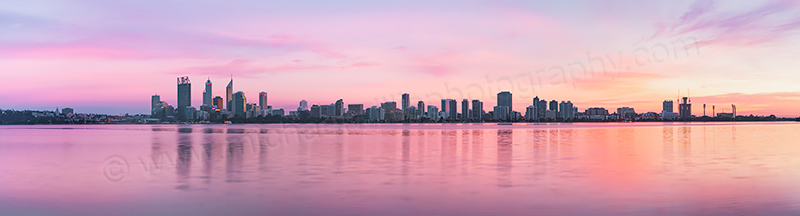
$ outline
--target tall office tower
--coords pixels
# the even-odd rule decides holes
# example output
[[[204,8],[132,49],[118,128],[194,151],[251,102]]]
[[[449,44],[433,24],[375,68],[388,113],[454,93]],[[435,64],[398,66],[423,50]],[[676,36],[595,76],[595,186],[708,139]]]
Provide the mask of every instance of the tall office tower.
[[[537,117],[538,119],[542,119],[546,118],[547,105],[548,103],[546,100],[542,99],[543,100],[539,100],[538,104],[535,104],[535,105],[537,109]]]
[[[560,109],[559,110],[559,105],[558,101],[554,100],[552,100],[551,102],[550,100],[549,106],[549,110],[558,112]]]
[[[160,100],[160,95],[155,94],[157,95],[151,95],[151,115],[154,115],[156,111],[155,111],[158,106],[159,108]]]
[[[423,116],[425,115],[426,110],[425,103],[422,101],[418,101],[417,111],[417,115],[422,117]]]
[[[566,102],[562,101],[558,108],[559,108],[560,112],[558,112],[558,116],[560,117],[564,120],[574,119],[575,115],[575,109],[573,104],[569,101]]]
[[[268,102],[268,93],[266,92],[260,92],[259,95],[259,104],[258,104],[261,110],[267,110]]]
[[[662,111],[667,112],[674,112],[673,105],[673,101],[671,100],[665,100],[662,105],[663,108]]]
[[[238,91],[232,95],[233,99],[232,99],[230,108],[236,117],[240,117],[241,118],[245,117],[246,107],[247,102],[246,99],[244,92],[240,91]]]
[[[509,109],[509,111],[513,111],[512,95],[510,92],[506,91],[505,91],[497,94],[497,105],[500,106],[507,106]]]
[[[508,111],[503,114],[507,116],[501,116],[500,120],[501,119],[509,119],[511,113],[513,113],[512,93],[508,92],[509,91],[504,91],[497,94],[497,106],[504,106],[508,108]]]
[[[680,118],[685,120],[688,119],[692,118],[691,103],[691,102],[688,97],[684,97],[682,98],[682,102],[683,103],[679,104],[679,110]]]
[[[191,84],[188,76],[187,76],[177,78],[178,90],[178,100],[177,104],[178,112],[178,117],[181,121],[185,119],[185,112],[186,108],[191,106]]]
[[[482,120],[483,107],[483,103],[481,101],[477,100],[472,100],[472,116],[471,118],[475,120]]]
[[[306,104],[308,104],[306,100],[301,100],[299,103],[299,107],[297,108],[301,110],[300,111],[308,110],[308,105]]]
[[[472,119],[469,112],[470,108],[469,104],[469,100],[467,99],[463,99],[462,102],[462,112],[461,119],[464,120]]]
[[[438,110],[443,113],[438,117],[441,117],[445,119],[449,119],[450,109],[450,101],[453,101],[453,99],[442,99],[441,102],[441,107],[437,107]]]
[[[222,97],[218,96],[214,97],[212,101],[213,101],[213,105],[217,107],[216,108],[220,109],[220,110],[224,108],[223,105],[224,101]]]
[[[212,83],[209,78],[205,84],[205,89],[203,93],[203,104],[201,105],[206,105],[211,106],[212,104]]]
[[[449,102],[449,111],[448,109],[449,115],[449,119],[453,120],[457,119],[457,101],[450,99]]]
[[[233,81],[232,78],[226,87],[226,104],[228,111],[233,111],[232,108],[231,104],[233,91]]]
[[[364,114],[364,108],[363,104],[348,104],[348,113],[353,113],[351,114],[357,115]]]
[[[343,99],[340,99],[335,102],[335,116],[342,116],[344,112],[344,106]]]
[[[403,111],[405,111],[406,108],[410,106],[410,98],[408,93],[404,93],[403,95],[402,93],[402,99],[401,103]]]
[[[662,104],[662,110],[661,115],[662,119],[673,119],[674,117],[674,105],[672,100],[665,100]]]

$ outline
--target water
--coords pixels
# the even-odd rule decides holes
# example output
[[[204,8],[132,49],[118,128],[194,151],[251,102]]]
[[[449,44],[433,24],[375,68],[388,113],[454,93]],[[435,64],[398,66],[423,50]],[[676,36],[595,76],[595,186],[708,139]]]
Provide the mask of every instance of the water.
[[[800,123],[598,123],[594,124],[534,124],[320,125],[86,125],[0,126],[0,215],[187,215],[432,215],[436,214],[481,215],[799,215],[800,208]]]

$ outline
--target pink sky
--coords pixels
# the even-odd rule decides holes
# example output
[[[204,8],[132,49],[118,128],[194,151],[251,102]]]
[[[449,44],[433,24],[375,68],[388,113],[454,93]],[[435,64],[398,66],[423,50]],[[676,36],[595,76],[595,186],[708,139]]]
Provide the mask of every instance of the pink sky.
[[[487,111],[494,107],[497,91],[511,91],[514,95],[514,110],[523,111],[535,95],[548,100],[571,101],[581,109],[601,106],[611,110],[624,106],[635,107],[637,112],[660,111],[662,101],[691,93],[695,106],[694,115],[702,114],[702,104],[726,107],[736,103],[740,114],[798,116],[800,105],[798,39],[800,2],[787,0],[758,2],[744,1],[674,1],[644,2],[624,0],[591,2],[469,1],[436,2],[416,1],[368,3],[341,1],[335,3],[298,1],[286,2],[263,1],[212,3],[207,2],[115,1],[50,2],[46,1],[0,2],[0,69],[4,77],[0,82],[1,109],[54,109],[58,107],[75,107],[77,112],[120,113],[148,113],[150,95],[159,94],[167,103],[176,104],[176,77],[189,76],[193,83],[192,105],[199,106],[206,77],[212,79],[215,95],[222,96],[229,77],[233,74],[235,91],[244,91],[249,99],[257,102],[257,93],[267,91],[272,106],[293,110],[303,98],[311,104],[330,104],[341,98],[347,103],[359,103],[371,106],[387,101],[400,101],[401,93],[410,93],[414,105],[419,99],[430,105],[438,105],[442,98],[483,100]]]

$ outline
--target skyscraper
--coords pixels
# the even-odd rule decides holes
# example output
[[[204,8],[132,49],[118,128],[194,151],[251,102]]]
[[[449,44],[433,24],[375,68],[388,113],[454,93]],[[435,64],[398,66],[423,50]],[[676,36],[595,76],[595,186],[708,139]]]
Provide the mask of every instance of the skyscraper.
[[[477,120],[482,120],[483,107],[483,103],[481,101],[477,100],[473,100],[472,103],[472,119]]]
[[[344,107],[343,99],[340,99],[335,102],[335,108],[334,115],[337,116],[342,116],[344,112],[343,113]]]
[[[205,84],[205,89],[203,93],[203,104],[201,105],[206,105],[211,106],[212,104],[212,97],[213,93],[212,92],[212,83],[209,78]]]
[[[226,104],[228,111],[234,112],[233,111],[231,102],[233,98],[232,99],[233,89],[233,81],[232,78],[226,87]]]
[[[545,100],[543,99],[538,101],[538,104],[535,104],[535,105],[537,109],[537,118],[539,119],[543,119],[547,117],[546,115],[547,113],[547,103],[549,103]]]
[[[499,107],[500,113],[495,113],[495,115],[502,115],[500,116],[495,117],[495,119],[501,119],[505,120],[510,119],[510,114],[513,113],[512,93],[508,92],[509,91],[504,91],[497,94],[497,107]],[[498,110],[498,108],[495,108],[495,110]],[[502,107],[506,107],[507,108],[502,108]]]
[[[565,101],[567,102],[562,101],[558,106],[559,110],[558,112],[558,116],[564,120],[569,120],[574,119],[575,115],[575,110],[574,106],[571,101]],[[557,111],[552,109],[551,109],[551,111]]]
[[[417,115],[420,116],[424,116],[426,111],[425,103],[422,101],[418,101],[417,110]]]
[[[177,104],[178,112],[178,118],[184,121],[186,114],[185,116],[185,112],[186,108],[191,106],[191,84],[188,76],[186,76],[177,78],[178,90],[178,100]]]
[[[674,113],[674,105],[672,100],[665,100],[662,104],[662,110],[661,115],[662,119],[671,119],[675,118]]]
[[[469,113],[469,100],[467,99],[463,99],[462,102],[462,118],[460,119],[464,120],[471,119],[471,117]]]
[[[550,100],[549,106],[549,110],[557,112],[560,110],[559,107],[559,105],[558,101],[554,100],[552,100],[551,102]],[[563,104],[563,101],[562,102]]]
[[[455,101],[452,99],[442,99],[441,102],[441,108],[436,108],[441,112],[444,114],[441,116],[440,117],[447,119],[451,118],[450,117],[451,101]],[[454,109],[455,109],[455,107],[451,108]]]
[[[246,107],[247,102],[246,99],[244,92],[240,91],[238,91],[232,95],[233,99],[232,99],[230,108],[236,117],[240,117],[241,118],[245,117]]]
[[[159,107],[160,101],[160,95],[155,94],[157,95],[151,95],[151,115],[154,115],[156,111],[156,108]]]
[[[449,99],[449,115],[448,119],[454,120],[457,119],[457,101],[451,99],[450,101]]]
[[[261,110],[267,110],[268,102],[268,93],[266,92],[260,92],[259,95],[259,106]]]
[[[403,95],[402,93],[402,99],[401,103],[403,111],[410,106],[410,98],[408,93],[404,93]]]

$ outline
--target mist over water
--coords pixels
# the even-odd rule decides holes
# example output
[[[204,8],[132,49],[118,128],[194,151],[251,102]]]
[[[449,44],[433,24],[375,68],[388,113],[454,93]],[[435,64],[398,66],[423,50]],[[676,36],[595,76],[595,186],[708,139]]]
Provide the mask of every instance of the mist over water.
[[[0,215],[165,215],[432,215],[436,214],[481,215],[791,215],[800,214],[800,132],[800,123],[623,123],[549,124],[364,124],[212,125],[68,125],[0,126]]]

